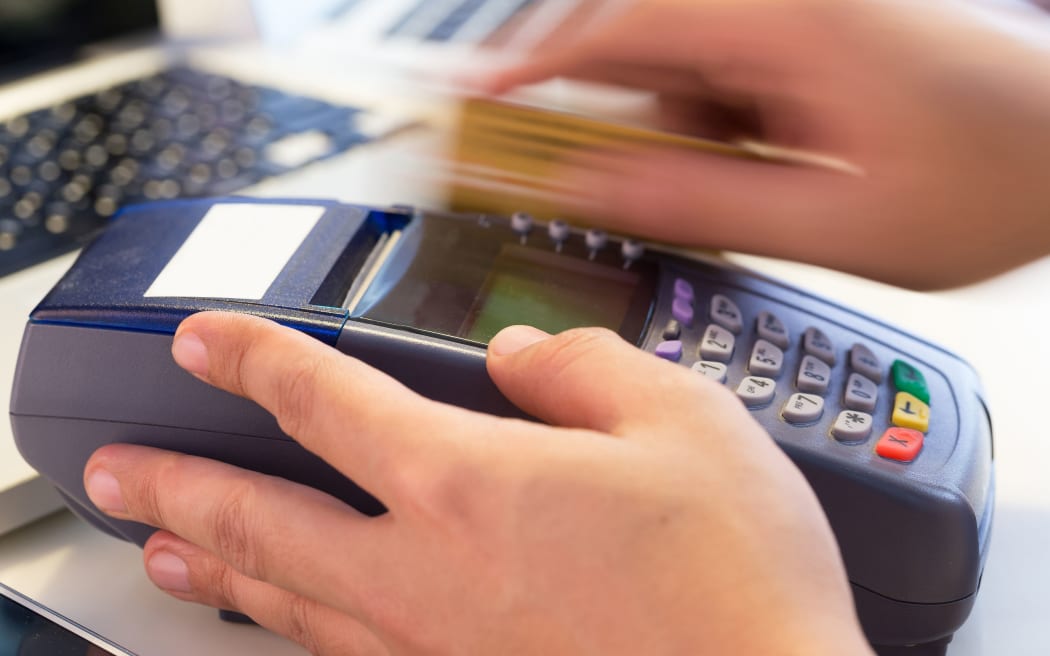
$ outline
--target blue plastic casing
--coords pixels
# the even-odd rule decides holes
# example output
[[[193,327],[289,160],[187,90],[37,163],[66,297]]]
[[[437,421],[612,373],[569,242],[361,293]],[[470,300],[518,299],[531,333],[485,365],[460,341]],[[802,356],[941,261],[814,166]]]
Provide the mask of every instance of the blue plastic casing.
[[[244,312],[268,318],[311,335],[328,344],[334,345],[349,314],[344,307],[314,304],[315,297],[326,294],[326,287],[339,286],[345,280],[351,280],[379,236],[405,223],[407,216],[327,201],[277,200],[271,201],[230,198],[225,202],[282,205],[323,206],[326,213],[261,300],[185,298],[148,298],[143,295],[216,201],[172,201],[128,208],[110,224],[105,237],[89,245],[77,263],[31,314],[33,322],[172,334],[183,319],[201,310],[224,310]],[[149,243],[142,243],[144,233],[149,235]],[[339,293],[334,289],[326,295],[336,297]],[[230,243],[229,249],[238,249],[238,244]]]

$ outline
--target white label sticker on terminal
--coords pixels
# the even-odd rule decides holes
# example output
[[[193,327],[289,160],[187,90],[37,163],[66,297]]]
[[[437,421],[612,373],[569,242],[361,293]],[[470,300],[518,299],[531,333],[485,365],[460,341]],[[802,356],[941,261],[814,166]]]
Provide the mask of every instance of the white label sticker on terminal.
[[[216,204],[208,212],[145,293],[145,297],[182,297],[260,300],[326,211],[326,207],[306,205],[235,204]]]

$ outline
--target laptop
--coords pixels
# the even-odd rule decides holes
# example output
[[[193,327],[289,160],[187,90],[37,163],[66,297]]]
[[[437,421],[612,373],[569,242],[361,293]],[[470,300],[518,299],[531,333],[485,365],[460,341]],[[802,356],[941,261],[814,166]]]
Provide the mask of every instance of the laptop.
[[[585,25],[613,14],[625,4],[624,0],[348,0],[330,9],[325,26],[313,33],[303,47],[316,53],[323,53],[329,58],[376,62],[386,71],[393,67],[412,77],[432,83],[444,72],[501,65]],[[272,23],[263,17],[258,28],[266,35],[272,28]],[[283,0],[261,0],[272,4]]]

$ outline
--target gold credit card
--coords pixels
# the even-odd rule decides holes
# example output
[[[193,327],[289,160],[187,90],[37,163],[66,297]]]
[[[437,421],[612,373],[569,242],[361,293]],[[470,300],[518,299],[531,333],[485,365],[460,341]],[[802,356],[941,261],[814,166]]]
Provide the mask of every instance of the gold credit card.
[[[852,163],[830,155],[782,147],[746,139],[730,143],[686,136],[635,125],[489,99],[471,98],[462,102],[455,134],[448,190],[449,204],[453,210],[507,215],[517,211],[527,212],[543,220],[556,217],[587,223],[587,217],[574,215],[571,209],[577,194],[562,177],[568,163],[579,156],[597,151],[623,152],[648,148],[678,148],[729,157],[759,160],[772,164],[806,166],[854,176],[865,176],[865,171]]]
[[[472,98],[463,101],[453,149],[449,200],[452,210],[501,214],[526,211],[543,220],[556,217],[584,220],[567,214],[574,193],[558,175],[572,158],[596,151],[618,151],[656,147],[689,149],[733,157],[757,158],[755,153],[736,145],[673,134],[643,127],[493,100]]]

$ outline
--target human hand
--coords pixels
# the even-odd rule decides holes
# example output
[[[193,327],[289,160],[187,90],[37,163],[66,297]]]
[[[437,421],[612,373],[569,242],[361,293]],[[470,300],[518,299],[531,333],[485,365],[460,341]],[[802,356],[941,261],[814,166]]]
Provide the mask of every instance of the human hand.
[[[784,149],[817,153],[850,162],[862,175],[675,151],[607,153],[578,163],[565,174],[581,195],[579,208],[613,229],[686,245],[719,248],[801,260],[905,286],[933,289],[972,282],[1050,253],[1050,84],[1050,19],[1026,3],[997,0],[851,0],[642,0],[615,20],[559,48],[548,48],[519,67],[496,75],[486,85],[494,93],[559,76],[641,88],[658,94],[666,128],[713,138],[758,140]]]
[[[110,515],[159,527],[143,549],[147,572],[158,586],[180,599],[236,610],[320,654],[800,654],[870,654],[861,634],[837,546],[817,501],[801,475],[727,388],[631,347],[609,331],[586,328],[551,337],[532,328],[511,327],[492,340],[487,358],[491,376],[508,398],[548,425],[481,414],[423,399],[391,378],[298,332],[249,316],[203,313],[185,320],[174,339],[173,353],[179,364],[211,384],[254,400],[275,414],[283,430],[381,499],[390,512],[371,519],[317,490],[204,459],[130,445],[107,445],[90,458],[84,480],[92,502]]]

